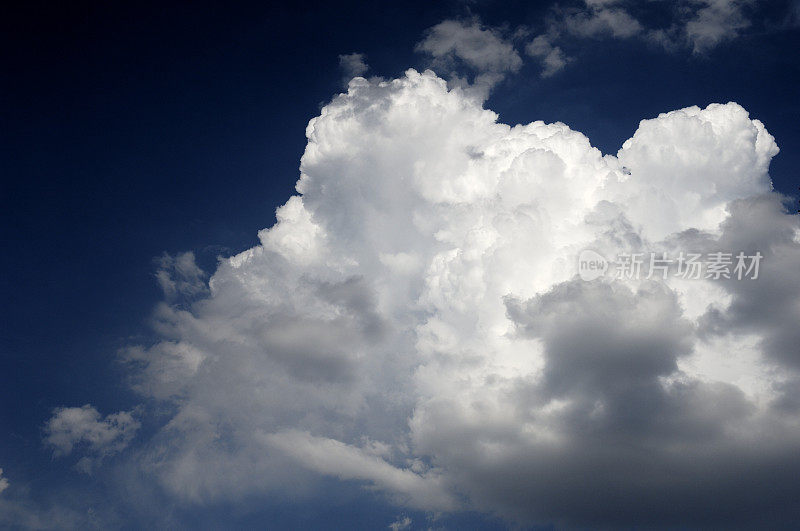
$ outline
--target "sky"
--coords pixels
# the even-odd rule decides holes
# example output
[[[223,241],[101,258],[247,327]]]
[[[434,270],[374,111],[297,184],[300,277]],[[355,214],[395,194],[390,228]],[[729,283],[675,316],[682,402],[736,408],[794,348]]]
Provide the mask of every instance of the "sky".
[[[36,3],[2,7],[0,189],[4,249],[0,360],[0,525],[12,528],[500,529],[789,527],[800,518],[796,480],[800,467],[800,313],[798,196],[800,155],[800,2],[747,0],[580,0],[535,2],[349,2],[290,5]],[[700,278],[685,278],[676,259],[660,274],[637,274],[623,265],[637,253],[647,260],[696,253],[706,262]],[[730,253],[729,277],[714,275],[708,263],[715,253]],[[601,262],[605,274],[590,279],[580,263],[588,256]],[[737,253],[750,260],[740,279],[735,269]]]

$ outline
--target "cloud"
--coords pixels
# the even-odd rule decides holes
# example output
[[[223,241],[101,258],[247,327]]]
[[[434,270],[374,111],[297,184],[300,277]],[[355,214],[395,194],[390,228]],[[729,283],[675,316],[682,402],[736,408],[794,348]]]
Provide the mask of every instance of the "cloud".
[[[505,38],[500,30],[482,25],[478,19],[468,21],[446,20],[429,29],[424,39],[416,45],[416,51],[429,55],[432,59],[432,66],[452,76],[454,84],[467,86],[467,81],[459,76],[459,67],[463,65],[476,73],[471,86],[484,98],[490,89],[504,79],[506,74],[518,71],[522,65],[522,60],[511,42]]]
[[[672,52],[689,49],[695,54],[704,54],[725,42],[735,39],[752,26],[751,11],[755,9],[757,3],[752,0],[683,0],[679,2],[652,2],[648,5],[624,0],[585,0],[578,6],[566,6],[558,3],[552,8],[542,33],[536,36],[526,47],[528,55],[539,58],[543,66],[542,77],[548,77],[564,68],[571,58],[562,49],[566,47],[575,48],[587,40],[610,39],[636,39],[653,44]],[[654,20],[652,16],[641,16],[654,7],[660,7],[664,15]]]
[[[706,0],[699,3],[700,7],[692,17],[685,24],[685,35],[695,53],[702,53],[727,40],[731,40],[739,35],[741,31],[751,25],[750,20],[746,18],[744,11],[746,7],[754,3],[750,0]]]
[[[32,498],[27,487],[15,481],[15,488],[6,493],[10,485],[9,480],[3,476],[3,469],[0,468],[0,526],[7,529],[97,529],[110,527],[112,520],[107,518],[107,512],[102,510],[99,514],[90,508],[83,512],[69,505],[70,494],[60,493],[60,503],[48,503]],[[105,526],[100,525],[100,520],[104,521]],[[118,526],[118,522],[113,522]]]
[[[616,38],[628,38],[640,34],[643,30],[642,24],[622,8],[614,5],[620,3],[608,1],[603,2],[587,0],[585,10],[571,12],[564,20],[567,32],[580,37],[589,38],[607,35]]]
[[[369,70],[369,66],[365,63],[366,56],[361,53],[342,54],[338,56],[340,68],[342,70],[343,78],[345,85],[353,78],[362,76]]]
[[[456,509],[459,504],[443,483],[440,474],[430,470],[420,474],[410,468],[402,469],[393,466],[380,457],[362,449],[352,447],[336,440],[311,436],[308,432],[286,431],[265,436],[267,443],[296,460],[304,467],[345,480],[363,480],[393,494],[399,504],[418,509],[435,511]]]
[[[80,447],[92,457],[86,456],[79,461],[77,466],[82,471],[89,473],[96,462],[104,457],[118,453],[126,447],[134,436],[140,425],[130,412],[122,412],[110,414],[103,418],[93,406],[88,404],[81,407],[64,407],[56,408],[44,428],[45,435],[44,442],[53,449],[54,457],[70,455],[76,447]]]
[[[179,297],[192,298],[207,292],[205,280],[207,276],[203,270],[196,264],[194,252],[183,252],[175,256],[165,253],[157,260],[158,269],[156,273],[156,279],[165,296],[169,300],[174,300]]]
[[[107,529],[111,527],[117,527],[121,525],[119,520],[105,520],[105,514],[97,515],[90,509],[84,512],[77,511],[67,506],[54,504],[50,505],[36,503],[29,500],[9,500],[2,496],[0,500],[0,526],[10,529],[60,530],[65,529]]]
[[[434,512],[478,510],[522,523],[585,527],[775,525],[796,521],[800,405],[796,329],[800,288],[791,276],[800,264],[800,225],[772,188],[767,168],[779,149],[766,128],[735,103],[680,109],[644,121],[616,155],[604,155],[582,134],[558,122],[506,126],[477,99],[432,73],[410,70],[400,79],[355,81],[309,122],[296,194],[277,210],[277,224],[259,232],[259,245],[221,262],[208,283],[208,295],[186,304],[161,304],[154,315],[161,342],[125,350],[134,387],[166,419],[156,434],[135,450],[135,468],[172,498],[189,504],[247,500],[259,495],[310,496],[323,477],[361,486],[399,506]],[[600,279],[587,283],[576,277],[576,257],[585,248],[611,258],[621,253],[740,250],[765,254],[760,280]],[[54,419],[72,418],[52,445],[65,453],[80,441],[128,441],[121,424],[87,406],[57,412]]]
[[[800,0],[796,0],[792,2],[789,8],[789,12],[786,18],[785,25],[791,28],[800,26]]]
[[[399,531],[409,529],[412,523],[411,517],[404,516],[399,518],[388,526],[392,531]]]
[[[545,35],[539,35],[526,45],[525,51],[530,56],[540,58],[543,64],[542,77],[550,77],[564,68],[569,60],[559,46],[553,46]]]

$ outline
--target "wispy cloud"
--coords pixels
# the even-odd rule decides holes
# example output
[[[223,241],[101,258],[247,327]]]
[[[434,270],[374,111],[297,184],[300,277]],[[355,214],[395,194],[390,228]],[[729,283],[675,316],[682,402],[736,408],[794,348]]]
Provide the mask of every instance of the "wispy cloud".
[[[339,55],[339,64],[343,77],[343,81],[345,86],[352,78],[362,76],[370,69],[366,62],[366,58],[365,54],[359,53],[351,53],[347,54]]]
[[[643,3],[626,0],[584,0],[581,6],[556,4],[551,10],[544,29],[526,48],[528,55],[539,59],[543,66],[542,75],[548,78],[568,64],[562,49],[567,43],[573,46],[586,41],[604,39],[631,39],[659,46],[670,52],[688,50],[697,55],[706,53],[718,46],[739,36],[752,25],[749,12],[757,3],[753,0],[682,0],[678,2],[658,2],[664,16],[658,20],[648,19],[647,24],[639,15]]]
[[[52,416],[47,422],[44,428],[45,436],[44,443],[53,449],[53,455],[57,457],[71,454],[75,448],[81,448],[86,455],[76,465],[81,471],[89,473],[96,462],[108,456],[118,453],[126,447],[139,429],[140,425],[131,412],[121,412],[108,415],[104,417],[92,406],[88,404],[81,407],[63,407],[55,409]]]
[[[477,19],[470,20],[446,20],[429,29],[424,39],[416,45],[416,50],[432,57],[432,65],[438,70],[451,76],[451,80],[454,84],[472,88],[484,98],[493,87],[504,79],[507,74],[518,71],[522,65],[522,60],[512,42],[504,36],[502,30],[485,26]],[[461,64],[476,73],[471,81],[461,76],[460,71]]]

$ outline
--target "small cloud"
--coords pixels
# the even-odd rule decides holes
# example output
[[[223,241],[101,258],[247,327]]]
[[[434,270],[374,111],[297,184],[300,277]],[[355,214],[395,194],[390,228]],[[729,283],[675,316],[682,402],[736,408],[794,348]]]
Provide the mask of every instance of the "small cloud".
[[[3,477],[3,470],[4,469],[0,468],[0,493],[1,493],[6,490],[9,486],[9,482],[7,478]]]
[[[458,504],[456,498],[449,492],[439,476],[433,473],[420,475],[409,469],[397,468],[378,456],[366,451],[330,438],[312,436],[308,433],[296,430],[289,430],[281,432],[265,435],[264,440],[272,448],[282,452],[302,466],[319,473],[338,477],[343,480],[356,480],[368,482],[377,488],[384,491],[400,503],[423,510],[454,510]]]
[[[343,75],[343,80],[346,85],[353,78],[362,76],[369,70],[369,66],[366,64],[365,59],[366,56],[362,53],[352,53],[348,54],[339,55],[339,65]]]
[[[692,47],[693,53],[703,53],[708,51],[724,41],[730,40],[740,35],[741,31],[749,27],[751,23],[744,13],[744,9],[750,2],[746,0],[706,0],[700,4],[705,5],[695,12],[694,16],[685,24],[685,35],[688,42]]]
[[[90,473],[94,465],[105,457],[121,452],[130,442],[140,425],[131,412],[121,412],[110,414],[103,418],[96,408],[88,404],[81,407],[64,407],[56,408],[44,427],[45,435],[44,443],[53,449],[53,457],[68,456],[79,446],[91,456],[85,456],[77,463],[77,468],[83,472]]]
[[[181,297],[192,298],[207,292],[208,288],[206,282],[207,274],[195,263],[195,256],[193,252],[183,252],[174,256],[165,253],[157,259],[158,269],[155,275],[159,285],[168,301]]]
[[[477,18],[470,21],[446,20],[434,26],[427,31],[424,39],[416,45],[416,51],[427,54],[432,58],[433,68],[444,72],[460,84],[464,84],[462,77],[458,75],[459,66],[463,66],[474,72],[474,79],[471,86],[483,97],[488,96],[488,92],[508,74],[518,71],[522,65],[522,60],[513,44],[503,36],[503,32],[499,29],[483,26]]]
[[[574,35],[586,38],[593,38],[601,36],[610,36],[616,38],[629,38],[641,33],[643,29],[641,23],[622,8],[611,6],[617,2],[605,1],[587,0],[587,9],[571,13],[564,21],[567,30]]]
[[[550,77],[564,68],[570,59],[564,54],[560,47],[552,45],[546,35],[539,35],[526,46],[525,50],[528,55],[540,59],[543,66],[542,77]]]
[[[543,67],[542,77],[548,77],[563,69],[570,60],[559,46],[567,46],[575,41],[607,39],[638,39],[655,45],[670,53],[689,49],[695,54],[703,54],[723,43],[739,37],[752,24],[746,9],[753,6],[752,0],[698,0],[684,3],[670,10],[671,15],[667,16],[664,25],[647,25],[637,17],[631,2],[616,0],[584,0],[583,6],[567,8],[556,5],[552,9],[543,32],[525,47],[527,54],[540,59]]]
[[[402,516],[388,526],[392,531],[399,531],[409,529],[412,523],[411,517],[406,516]]]

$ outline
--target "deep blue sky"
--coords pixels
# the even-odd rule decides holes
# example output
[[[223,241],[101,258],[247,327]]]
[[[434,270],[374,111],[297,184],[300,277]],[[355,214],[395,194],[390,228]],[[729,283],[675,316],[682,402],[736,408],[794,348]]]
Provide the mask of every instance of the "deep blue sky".
[[[413,49],[426,29],[446,18],[468,14],[459,2],[319,2],[292,6],[187,4],[168,6],[136,2],[126,6],[103,3],[42,4],[5,7],[0,17],[2,80],[0,87],[0,169],[4,258],[0,278],[3,299],[0,353],[0,465],[8,476],[27,478],[33,490],[47,482],[83,482],[65,463],[54,462],[41,442],[41,426],[55,406],[91,403],[110,413],[136,404],[114,360],[117,349],[135,337],[146,342],[148,316],[161,295],[153,278],[155,256],[194,249],[201,264],[211,268],[217,258],[255,245],[257,231],[274,223],[274,211],[294,190],[307,121],[342,87],[337,55],[352,52],[365,52],[373,74],[391,77],[426,63]],[[777,190],[794,195],[800,182],[800,100],[797,88],[800,77],[800,33],[795,30],[745,36],[699,57],[615,41],[599,42],[578,50],[575,64],[552,78],[540,79],[538,66],[532,60],[496,90],[487,103],[506,122],[561,121],[586,134],[603,153],[614,153],[635,130],[639,120],[680,107],[736,100],[764,123],[782,148],[770,170]],[[472,9],[486,24],[537,27],[550,2],[474,3]],[[397,510],[378,506],[367,510],[345,506],[337,511],[360,515],[359,525],[370,527],[370,510],[381,525]],[[286,521],[301,526],[290,511]]]

